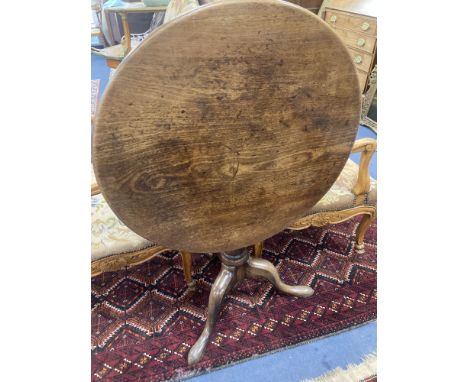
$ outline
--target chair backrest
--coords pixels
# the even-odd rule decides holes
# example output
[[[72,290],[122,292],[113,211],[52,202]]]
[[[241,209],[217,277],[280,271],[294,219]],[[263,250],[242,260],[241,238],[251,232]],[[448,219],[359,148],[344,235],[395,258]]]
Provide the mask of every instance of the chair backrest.
[[[105,197],[115,214],[131,229],[142,237],[169,248],[198,252],[217,252],[240,248],[271,237],[301,216],[323,196],[335,181],[347,160],[357,132],[360,113],[360,93],[356,70],[346,49],[339,37],[316,15],[298,6],[278,0],[225,0],[200,7],[161,26],[143,41],[122,63],[104,93],[97,116],[93,139],[93,161],[97,180]]]
[[[166,10],[164,20],[164,24],[183,14],[191,10],[198,8],[200,5],[198,0],[171,0],[168,5]]]

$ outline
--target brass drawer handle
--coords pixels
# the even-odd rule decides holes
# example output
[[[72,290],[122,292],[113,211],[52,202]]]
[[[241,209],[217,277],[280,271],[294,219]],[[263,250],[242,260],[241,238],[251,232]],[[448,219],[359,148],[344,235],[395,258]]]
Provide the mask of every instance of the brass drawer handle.
[[[337,16],[336,15],[332,15],[330,18],[330,22],[335,23],[337,19]]]
[[[365,44],[365,39],[361,38],[360,37],[357,41],[357,45],[360,47],[363,47]]]
[[[365,22],[361,25],[361,29],[364,31],[367,31],[368,30],[370,26],[369,23]]]
[[[354,57],[354,62],[357,64],[361,64],[362,62],[363,61],[361,56],[359,55],[358,55]]]

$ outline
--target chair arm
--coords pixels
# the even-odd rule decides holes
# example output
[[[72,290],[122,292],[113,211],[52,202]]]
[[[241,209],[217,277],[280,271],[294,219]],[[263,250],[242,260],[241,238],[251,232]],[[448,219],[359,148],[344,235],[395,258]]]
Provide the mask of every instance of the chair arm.
[[[96,183],[92,183],[91,186],[91,196],[93,196],[99,194],[101,192],[98,184]]]
[[[356,153],[361,152],[361,155],[359,163],[359,168],[357,181],[352,190],[355,195],[360,195],[368,192],[370,188],[370,184],[369,165],[373,154],[377,148],[377,140],[370,138],[364,138],[356,141],[352,149],[351,153]]]

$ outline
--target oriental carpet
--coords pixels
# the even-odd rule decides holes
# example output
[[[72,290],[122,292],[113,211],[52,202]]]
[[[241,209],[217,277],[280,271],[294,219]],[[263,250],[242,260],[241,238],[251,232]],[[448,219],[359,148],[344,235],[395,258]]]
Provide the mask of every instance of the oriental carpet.
[[[376,318],[377,290],[376,221],[370,226],[365,238],[365,252],[357,253],[354,247],[354,239],[360,216],[343,223],[298,231],[284,231],[265,242],[263,257],[275,265],[284,281],[291,284],[307,284],[315,289],[315,294],[308,298],[291,297],[276,291],[267,280],[245,280],[228,295],[219,314],[211,340],[201,361],[192,367],[187,366],[187,353],[201,332],[206,318],[205,313],[210,288],[220,268],[219,259],[205,254],[193,254],[193,271],[197,286],[196,291],[189,291],[184,281],[179,252],[167,251],[145,263],[125,270],[100,275],[92,279],[92,381],[128,381],[151,382],[183,379],[216,368],[275,351],[349,328]]]

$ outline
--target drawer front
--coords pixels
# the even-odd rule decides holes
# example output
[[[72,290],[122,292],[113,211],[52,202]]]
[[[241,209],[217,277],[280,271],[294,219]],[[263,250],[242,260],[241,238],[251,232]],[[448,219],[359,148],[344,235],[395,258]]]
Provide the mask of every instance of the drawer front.
[[[371,67],[371,66],[373,59],[373,55],[369,54],[350,48],[348,50],[350,53],[353,61],[357,69],[359,69],[368,73]]]
[[[293,3],[309,10],[314,11],[314,13],[317,13],[320,8],[321,5],[323,0],[285,0],[292,3]]]
[[[366,83],[368,75],[366,72],[363,72],[359,70],[357,71],[358,75],[359,84],[361,91],[361,93],[363,93],[365,88]]]
[[[373,54],[376,43],[376,38],[374,37],[364,35],[347,30],[341,30],[343,29],[334,28],[335,32],[341,37],[344,42],[348,47],[357,49]]]
[[[350,30],[372,36],[377,36],[377,20],[374,18],[367,17],[359,15],[342,12],[335,10],[331,9],[327,9],[325,13],[325,21],[331,26],[345,29]]]

